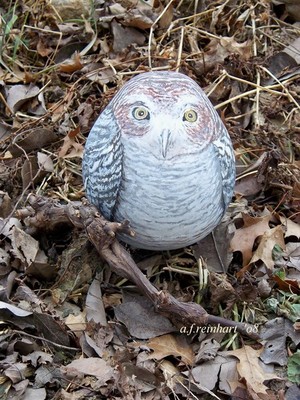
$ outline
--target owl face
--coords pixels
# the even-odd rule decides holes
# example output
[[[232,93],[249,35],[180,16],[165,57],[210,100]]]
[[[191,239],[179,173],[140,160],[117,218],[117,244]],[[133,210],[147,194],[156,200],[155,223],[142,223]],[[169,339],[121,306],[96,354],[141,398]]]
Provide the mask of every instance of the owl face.
[[[122,135],[122,141],[125,148],[127,140],[140,141],[140,146],[159,159],[169,159],[183,155],[198,152],[216,138],[215,121],[218,117],[210,102],[197,84],[185,75],[172,72],[153,72],[144,74],[132,79],[124,86],[113,100],[111,105]]]

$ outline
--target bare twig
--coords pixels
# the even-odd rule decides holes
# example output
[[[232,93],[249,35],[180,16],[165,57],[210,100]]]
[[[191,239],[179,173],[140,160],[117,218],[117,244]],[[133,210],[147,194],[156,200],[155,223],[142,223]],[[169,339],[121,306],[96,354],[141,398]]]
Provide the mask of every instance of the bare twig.
[[[238,331],[254,338],[258,338],[257,334],[246,324],[232,321],[219,317],[208,314],[203,307],[195,303],[185,303],[176,299],[167,292],[157,290],[146,277],[138,267],[132,258],[129,254],[116,238],[117,232],[126,232],[127,234],[134,235],[127,222],[121,223],[113,223],[106,220],[101,216],[95,207],[88,204],[73,205],[75,203],[61,204],[52,199],[39,197],[33,195],[29,197],[31,215],[28,217],[28,210],[20,210],[17,214],[19,218],[24,219],[26,225],[37,230],[42,229],[52,230],[57,224],[66,223],[80,229],[85,229],[90,240],[94,245],[98,252],[106,261],[114,272],[136,284],[140,291],[152,301],[157,311],[167,317],[178,327],[193,325],[202,326],[208,324],[219,324],[223,326],[236,328]]]

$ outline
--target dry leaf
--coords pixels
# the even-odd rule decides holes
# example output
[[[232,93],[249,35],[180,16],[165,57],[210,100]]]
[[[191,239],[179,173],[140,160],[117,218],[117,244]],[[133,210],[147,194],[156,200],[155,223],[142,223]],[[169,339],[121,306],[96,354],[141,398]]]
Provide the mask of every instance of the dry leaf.
[[[31,265],[34,261],[36,257],[39,250],[39,245],[38,241],[31,236],[15,226],[14,225],[12,232],[12,244],[13,248],[12,250],[13,254],[23,262],[27,266]]]
[[[48,172],[52,172],[54,171],[54,167],[53,162],[50,155],[48,155],[44,153],[38,152],[37,155],[37,159],[39,167],[39,168]]]
[[[64,142],[62,146],[59,151],[58,156],[61,158],[73,158],[77,157],[82,158],[83,154],[83,149],[84,149],[82,144],[78,143],[72,138],[68,135],[64,137]]]
[[[288,293],[291,293],[300,295],[300,281],[288,279],[281,279],[278,275],[274,275],[273,278],[273,279],[277,284],[280,290],[282,290]]]
[[[280,219],[280,220],[282,224],[285,228],[286,229],[285,234],[284,236],[287,237],[294,236],[298,238],[300,238],[300,225],[298,224],[297,224],[290,219],[285,218],[281,216]]]
[[[228,377],[230,377],[230,385],[235,387],[234,383],[238,384],[238,376],[236,370],[236,360],[232,357],[227,355],[227,352],[224,352],[219,355],[213,360],[204,363],[200,365],[195,367],[191,370],[191,374],[194,380],[201,385],[202,388],[206,388],[208,390],[213,390],[216,386],[219,380],[221,370],[223,365],[227,365],[225,369],[223,369],[222,376],[223,383],[222,386],[229,395],[232,391],[232,387],[228,386],[228,382],[225,382]]]
[[[115,315],[117,319],[125,325],[131,335],[140,339],[147,339],[175,331],[176,329],[167,318],[155,312],[153,303],[145,297],[137,294],[131,294],[127,292],[123,292],[124,302],[115,308]]]
[[[83,68],[83,64],[81,62],[81,58],[80,53],[76,52],[70,60],[66,61],[62,64],[60,64],[59,69],[63,72],[71,74],[74,72],[79,70]]]
[[[195,66],[199,75],[212,69],[218,64],[222,64],[227,57],[232,54],[237,54],[244,60],[248,60],[252,55],[252,49],[250,41],[239,43],[235,41],[234,37],[224,37],[220,39],[211,39],[210,43],[206,46],[205,50],[201,55],[197,61],[195,61]]]
[[[285,248],[285,244],[283,234],[283,230],[281,225],[279,225],[274,228],[270,229],[264,233],[260,241],[259,245],[257,249],[254,253],[251,259],[250,264],[255,262],[259,260],[263,261],[266,266],[269,270],[272,270],[274,266],[274,261],[272,255],[273,249],[275,245],[279,245],[283,251]]]
[[[27,131],[23,131],[22,135],[17,137],[13,144],[9,145],[9,150],[15,158],[16,157],[21,155],[25,152],[29,152],[36,149],[40,150],[42,148],[50,145],[56,142],[58,138],[56,134],[51,129],[39,127],[38,128],[34,128]]]
[[[34,98],[37,96],[40,90],[37,86],[33,85],[13,85],[7,89],[7,97],[6,101],[10,108],[14,112],[19,111],[22,106],[25,102]]]
[[[193,365],[194,357],[192,349],[186,340],[185,336],[176,336],[169,334],[158,337],[156,337],[148,341],[148,347],[154,351],[150,355],[149,353],[149,358],[154,359],[160,360],[169,356],[181,357],[182,361],[189,365]]]
[[[79,359],[73,361],[69,364],[61,367],[62,372],[69,375],[73,376],[80,375],[78,374],[93,376],[97,378],[97,380],[104,384],[114,376],[114,371],[112,367],[104,360],[100,358],[90,357],[91,358]]]
[[[103,303],[100,282],[98,279],[94,279],[89,288],[88,293],[86,299],[86,312],[87,322],[92,320],[97,323],[101,324],[101,326],[107,326],[107,322],[106,315]]]
[[[237,365],[237,370],[240,377],[243,381],[247,387],[248,391],[253,392],[257,394],[267,394],[267,386],[263,384],[265,381],[273,379],[279,379],[275,374],[271,373],[267,373],[262,367],[262,363],[259,359],[261,352],[260,350],[255,350],[250,346],[245,345],[243,348],[227,352],[227,354],[237,357],[239,359],[239,363]]]
[[[260,328],[259,334],[264,344],[264,351],[260,354],[260,358],[267,364],[274,363],[282,366],[286,365],[287,360],[288,356],[287,351],[286,341],[291,339],[295,344],[295,346],[298,346],[300,342],[300,331],[295,330],[292,322],[285,318],[280,317],[270,320],[262,326]]]
[[[114,52],[120,52],[125,49],[130,45],[135,44],[141,45],[144,44],[145,40],[145,36],[140,32],[137,29],[129,27],[124,27],[119,23],[115,21],[112,21],[112,25],[111,23],[114,38],[113,47]]]
[[[54,8],[53,12],[54,16],[58,14],[62,21],[63,20],[78,19],[82,19],[82,16],[88,17],[91,10],[91,4],[90,0],[50,0],[50,5]]]
[[[1,301],[0,302],[0,310],[7,310],[9,311],[16,316],[21,317],[26,317],[33,314],[31,313],[33,312],[26,311],[20,308],[8,303]]]
[[[86,316],[84,312],[81,312],[81,313],[77,315],[69,314],[65,319],[65,323],[68,327],[76,336],[81,337],[83,332],[86,330],[87,326],[86,320]]]
[[[254,243],[257,237],[262,236],[266,231],[270,230],[269,223],[272,215],[268,215],[261,217],[252,217],[244,213],[241,215],[243,216],[244,226],[241,228],[236,230],[233,238],[230,244],[232,251],[240,251],[243,256],[243,266],[248,265],[252,257],[252,251]]]

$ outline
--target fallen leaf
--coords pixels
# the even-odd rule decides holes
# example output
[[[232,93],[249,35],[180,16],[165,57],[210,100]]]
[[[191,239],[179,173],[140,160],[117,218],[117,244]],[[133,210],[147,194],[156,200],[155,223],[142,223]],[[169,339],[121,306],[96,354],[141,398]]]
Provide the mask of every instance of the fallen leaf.
[[[9,311],[15,315],[21,317],[25,317],[33,314],[31,313],[33,312],[29,312],[22,309],[11,304],[0,301],[0,309],[4,310],[8,310]]]
[[[46,389],[44,388],[33,388],[27,387],[24,394],[22,397],[22,400],[42,400],[46,399],[47,395]]]
[[[269,321],[260,327],[259,334],[264,345],[264,349],[260,355],[260,358],[267,364],[271,363],[278,364],[282,366],[286,364],[288,357],[286,343],[288,337],[294,342],[296,346],[300,343],[300,331],[295,330],[292,322],[285,318],[281,317]]]
[[[134,385],[135,389],[144,392],[148,392],[153,389],[159,387],[159,382],[157,378],[154,373],[145,368],[140,367],[128,362],[126,362],[121,364],[121,370],[126,377],[129,384]]]
[[[63,72],[71,74],[76,71],[77,71],[83,68],[83,64],[81,62],[81,57],[79,53],[75,53],[72,58],[68,60],[61,64],[60,63],[59,69]]]
[[[11,212],[12,210],[12,200],[8,194],[9,193],[0,190],[0,218],[7,218]]]
[[[218,64],[223,64],[224,60],[229,56],[233,54],[238,54],[240,58],[244,60],[248,60],[252,55],[252,51],[251,42],[247,41],[240,43],[236,42],[235,37],[223,37],[220,39],[215,38],[211,39],[209,44],[205,47],[205,51],[200,53],[199,59],[194,62],[196,68],[199,75],[208,71],[214,68]]]
[[[68,327],[75,335],[79,337],[82,336],[82,332],[86,331],[87,326],[86,319],[86,314],[83,312],[77,315],[69,314],[65,319],[65,323]]]
[[[97,323],[101,324],[101,326],[107,326],[107,322],[105,310],[103,303],[100,282],[98,279],[94,279],[89,288],[88,293],[86,299],[86,317],[88,322],[92,320]]]
[[[83,154],[83,146],[81,143],[77,143],[73,138],[68,135],[67,134],[64,138],[62,147],[60,149],[58,155],[61,158],[69,158],[67,159],[78,157],[82,158]]]
[[[296,294],[300,295],[300,281],[288,279],[281,279],[278,275],[274,275],[273,278],[273,279],[277,284],[280,290],[282,290],[288,293]]]
[[[14,226],[12,232],[12,238],[13,254],[20,260],[28,266],[33,263],[39,250],[39,245],[38,241],[28,234],[21,229]]]
[[[7,103],[11,110],[15,112],[19,110],[25,102],[32,99],[37,96],[40,90],[38,86],[32,85],[13,85],[7,89],[7,100],[6,98]]]
[[[238,376],[236,368],[237,362],[234,358],[227,354],[226,352],[220,354],[213,360],[204,363],[191,369],[191,374],[193,379],[203,387],[209,390],[213,390],[216,386],[218,382],[220,377],[220,373],[222,366],[226,364],[226,369],[223,369],[222,376],[222,386],[226,393],[231,394],[232,390],[231,384],[234,388],[238,383]],[[230,377],[229,381],[226,380]],[[230,385],[228,384],[230,381]]]
[[[125,49],[130,45],[135,44],[142,45],[145,41],[145,37],[141,32],[134,28],[128,27],[124,27],[119,23],[114,20],[111,25],[114,39],[113,44],[113,48],[114,52],[118,53]]]
[[[29,354],[30,355],[24,356],[22,357],[23,361],[31,362],[31,364],[35,367],[42,364],[51,363],[53,362],[53,355],[50,354],[43,351],[34,351]]]
[[[259,260],[263,261],[266,266],[269,270],[272,270],[274,266],[274,261],[272,255],[273,250],[275,245],[279,245],[283,251],[285,248],[285,244],[283,234],[283,230],[281,225],[279,225],[274,228],[270,229],[264,233],[261,239],[258,247],[250,261],[250,264],[255,262]]]
[[[218,351],[221,347],[220,343],[216,340],[212,338],[205,340],[202,341],[199,349],[196,355],[195,362],[197,364],[200,362],[202,362],[214,359],[217,355]]]
[[[61,20],[78,19],[82,19],[82,16],[88,17],[90,12],[91,4],[89,0],[50,0],[50,4],[53,8],[53,14],[56,15],[58,14]]]
[[[24,151],[28,153],[35,149],[39,150],[44,147],[46,147],[56,142],[58,138],[53,130],[46,128],[38,127],[40,128],[34,128],[23,132],[23,136],[19,136],[15,139],[13,144],[9,146],[9,150],[15,158],[16,157],[22,155]]]
[[[38,152],[37,155],[37,159],[39,167],[39,168],[48,172],[52,172],[54,171],[54,167],[53,162],[50,155],[48,155],[44,153]]]
[[[291,219],[285,218],[281,216],[280,219],[280,220],[282,224],[285,228],[285,237],[296,236],[294,237],[300,238],[300,225],[295,223]]]
[[[177,336],[169,334],[154,338],[149,340],[147,344],[149,348],[153,350],[153,351],[148,358],[160,360],[169,356],[180,357],[185,364],[191,365],[193,364],[194,358],[193,352],[185,337],[186,336]]]
[[[79,374],[87,375],[96,377],[100,382],[105,383],[109,380],[113,378],[114,374],[113,368],[104,360],[100,358],[90,357],[91,358],[80,359],[74,360],[66,366],[62,366],[61,369],[63,373],[73,376]]]
[[[266,231],[270,230],[269,223],[271,216],[270,214],[262,217],[253,217],[247,214],[243,213],[242,214],[244,224],[242,228],[236,230],[230,244],[232,251],[240,251],[243,256],[243,266],[248,265],[252,257],[253,247],[255,241],[257,237],[262,236]]]
[[[138,294],[132,295],[124,291],[124,302],[115,308],[115,315],[117,319],[125,325],[132,336],[141,339],[147,339],[175,331],[176,329],[167,318],[155,312],[153,303],[143,296],[137,295]]]
[[[265,381],[273,379],[279,379],[276,374],[271,373],[267,373],[262,367],[262,363],[259,359],[261,352],[260,350],[256,350],[249,346],[246,345],[241,348],[233,351],[228,351],[227,354],[237,357],[239,359],[239,363],[237,365],[237,370],[241,379],[242,379],[250,393],[253,392],[257,394],[267,394],[268,387],[264,384]]]

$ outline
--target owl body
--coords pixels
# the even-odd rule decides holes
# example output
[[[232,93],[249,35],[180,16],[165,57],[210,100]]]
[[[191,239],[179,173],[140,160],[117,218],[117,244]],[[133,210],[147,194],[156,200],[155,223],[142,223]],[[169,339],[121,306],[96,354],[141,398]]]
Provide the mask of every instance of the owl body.
[[[182,74],[173,72],[152,72],[139,75],[126,83],[99,117],[91,131],[86,144],[83,162],[83,176],[87,197],[107,219],[120,222],[127,219],[135,232],[135,236],[120,235],[120,239],[138,248],[159,250],[174,249],[189,245],[206,236],[218,225],[232,196],[235,176],[234,157],[231,142],[225,127],[207,97],[194,81]]]

